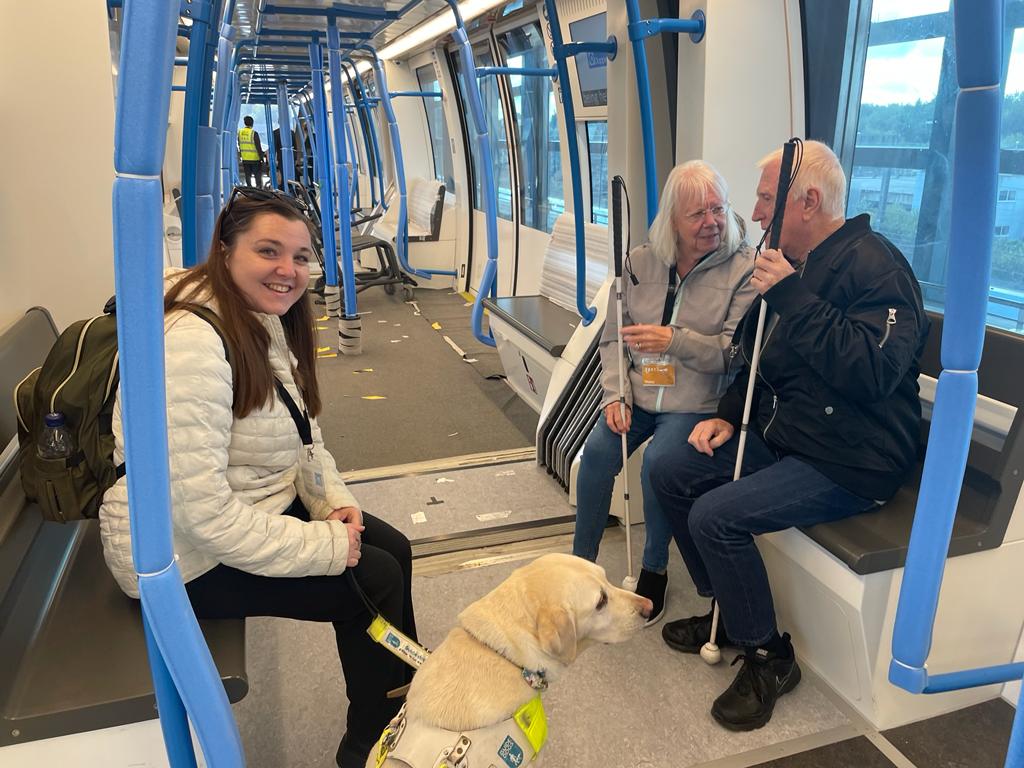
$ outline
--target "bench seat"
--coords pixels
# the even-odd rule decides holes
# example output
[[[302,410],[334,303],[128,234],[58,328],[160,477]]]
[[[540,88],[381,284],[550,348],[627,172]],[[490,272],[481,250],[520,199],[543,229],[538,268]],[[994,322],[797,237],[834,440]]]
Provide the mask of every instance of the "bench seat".
[[[0,660],[0,747],[144,721],[157,716],[139,602],[124,595],[105,565],[97,520],[63,524],[43,521],[40,511],[24,497],[13,450],[6,450],[0,465]],[[0,335],[0,388],[8,394],[26,373],[41,363],[57,334],[47,311],[35,307]],[[247,694],[244,620],[199,622],[231,702],[237,702]],[[0,408],[3,443],[13,438],[13,399],[8,396]]]
[[[543,295],[490,298],[484,299],[483,304],[492,314],[507,322],[513,327],[554,357],[560,357],[580,321],[579,315],[565,309]]]
[[[1017,437],[1024,417],[1024,393],[1017,380],[1017,372],[1024,363],[1024,337],[990,327],[986,332],[983,364],[979,371],[979,394],[1018,408],[1001,451],[974,439],[971,445],[949,551],[952,557],[998,548],[1002,543],[1024,476],[1018,469],[1024,461],[1024,444]],[[918,497],[928,432],[928,412],[927,408],[922,427],[921,456],[909,480],[892,499],[878,509],[838,521],[802,528],[802,532],[843,562],[857,574],[868,574],[900,568],[904,565]],[[940,352],[943,319],[941,315],[929,313],[932,324],[930,335],[921,362],[922,373],[936,379],[941,371]]]

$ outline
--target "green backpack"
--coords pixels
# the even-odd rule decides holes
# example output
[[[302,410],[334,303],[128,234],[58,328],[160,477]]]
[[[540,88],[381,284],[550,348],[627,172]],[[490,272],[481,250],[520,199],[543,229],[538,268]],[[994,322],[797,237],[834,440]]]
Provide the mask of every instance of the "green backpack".
[[[125,474],[125,464],[115,465],[113,460],[114,444],[112,417],[119,379],[117,334],[114,302],[107,302],[102,315],[75,322],[60,334],[41,367],[34,370],[15,387],[14,396],[17,411],[20,475],[27,499],[37,502],[46,520],[64,522],[97,517],[106,490]],[[45,459],[39,456],[36,447],[46,413],[59,412],[64,415],[66,426],[73,437],[76,453],[69,458]],[[197,304],[183,307],[211,324],[227,347],[219,318],[212,310]]]

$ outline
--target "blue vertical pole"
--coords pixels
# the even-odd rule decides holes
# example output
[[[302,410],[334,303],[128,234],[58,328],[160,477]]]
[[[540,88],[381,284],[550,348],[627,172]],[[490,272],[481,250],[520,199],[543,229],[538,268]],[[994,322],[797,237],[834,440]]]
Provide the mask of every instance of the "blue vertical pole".
[[[268,158],[270,175],[270,184],[271,188],[277,188],[277,179],[276,160],[275,143],[273,137],[272,113],[270,101],[264,102],[265,112],[265,118],[267,129],[267,135],[266,150]]]
[[[155,691],[168,756],[174,768],[193,768],[196,764],[186,713],[195,729],[209,766],[244,766],[244,754],[225,691],[190,606],[172,548],[163,341],[163,252],[161,171],[164,153],[179,4],[178,0],[126,1],[122,32],[122,46],[115,121],[113,215],[116,298],[126,462],[134,468],[127,480],[133,561],[135,565]]]
[[[344,317],[354,319],[357,315],[356,295],[350,224],[350,184],[344,128],[345,114],[341,75],[340,40],[335,18],[329,15],[327,22],[329,73],[331,84],[331,94],[335,159],[335,171],[340,240],[341,246],[339,255],[343,272],[342,286],[344,291]],[[333,229],[333,217],[331,223]]]
[[[319,172],[318,151],[318,137],[315,124],[311,116],[305,100],[302,100],[299,105],[310,137],[310,143],[313,154],[313,181],[317,183]]]
[[[378,187],[380,204],[386,209],[388,205],[385,198],[384,173],[376,127],[371,105],[354,61],[346,56],[344,60],[352,67],[351,82],[359,95],[357,105],[361,109],[365,120],[364,127],[368,133],[368,141],[372,164],[375,168],[375,172]]]
[[[373,61],[377,78],[378,91],[388,120],[392,145],[395,168],[396,185],[399,197],[398,230],[396,234],[396,249],[400,264],[405,271],[424,278],[429,278],[434,275],[458,276],[455,270],[421,270],[412,268],[408,261],[408,228],[406,183],[399,128],[390,98],[385,72],[381,61],[369,46],[359,46],[373,53]]]
[[[302,156],[301,161],[301,179],[303,186],[309,188],[308,167],[308,157],[306,151],[306,135],[302,126],[298,107],[293,105],[291,115],[294,119],[295,123],[295,131],[298,136],[298,141],[301,151]],[[308,127],[304,130],[308,131]]]
[[[229,168],[230,160],[226,150],[229,144],[227,136],[233,89],[232,64],[235,31],[231,23],[236,0],[226,0],[221,21],[217,58],[217,67],[211,125],[216,129],[219,144],[220,170],[215,191],[215,209],[224,205],[227,190],[231,188]],[[234,139],[234,130],[230,137],[232,146]]]
[[[238,124],[240,115],[241,99],[241,89],[240,82],[237,72],[232,71],[232,95],[230,116],[228,124],[230,131],[227,143],[230,147],[224,151],[229,152],[230,162],[230,174],[231,182],[228,188],[239,184],[239,157],[236,149]]]
[[[184,266],[189,267],[198,264],[200,251],[197,224],[199,133],[203,102],[206,95],[202,90],[205,79],[206,45],[209,28],[208,19],[201,13],[194,17],[190,33],[184,110],[183,116],[182,175],[182,256]]]
[[[371,197],[371,206],[375,209],[378,203],[376,189],[374,185],[375,169],[375,157],[370,137],[370,121],[366,114],[359,91],[361,83],[357,86],[358,74],[353,64],[352,70],[353,74],[349,79],[349,85],[356,117],[360,122],[367,164],[367,172]]]
[[[277,82],[277,91],[280,138],[282,154],[282,190],[290,193],[291,187],[289,183],[293,178],[294,166],[294,146],[291,133],[290,116],[287,87],[287,80],[282,78]]]
[[[645,174],[645,188],[648,226],[652,225],[657,212],[658,202],[656,160],[656,147],[654,135],[650,84],[644,37],[634,38],[634,31],[640,20],[640,14],[638,0],[625,0],[638,89]],[[551,0],[544,0],[549,4]]]
[[[465,31],[464,24],[456,0],[447,0],[455,18],[457,26],[452,34],[459,51],[473,126],[477,139],[481,160],[482,182],[481,187],[484,205],[487,251],[487,259],[481,281],[471,313],[472,332],[480,342],[490,346],[496,346],[492,335],[482,333],[483,297],[496,295],[498,246],[497,235],[496,194],[494,170],[484,109],[480,96],[473,53]]]
[[[571,88],[565,56],[562,50],[562,35],[554,0],[545,0],[559,83],[563,93],[562,104],[565,123],[571,182],[573,191],[573,207],[576,253],[576,305],[584,326],[589,325],[596,316],[596,309],[587,306],[586,289],[586,241],[583,211],[582,186],[577,132]]]
[[[334,206],[329,133],[327,123],[326,99],[323,76],[322,51],[318,38],[314,37],[309,47],[312,74],[313,116],[317,146],[322,235],[324,248],[325,285],[337,288],[338,284],[338,263],[336,247]],[[348,219],[343,219],[346,225]]]
[[[361,169],[356,141],[352,131],[351,122],[346,111],[344,121],[350,149],[352,164],[355,172],[353,174],[353,189],[354,203],[352,207],[357,209],[361,209],[359,176]]]

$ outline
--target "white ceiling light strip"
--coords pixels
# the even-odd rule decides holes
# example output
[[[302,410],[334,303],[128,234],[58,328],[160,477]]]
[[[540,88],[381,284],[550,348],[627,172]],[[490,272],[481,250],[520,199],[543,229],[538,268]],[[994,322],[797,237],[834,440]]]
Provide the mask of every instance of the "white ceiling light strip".
[[[429,41],[450,33],[456,26],[453,12],[450,7],[410,30],[377,52],[382,60],[395,59]],[[508,1],[506,0],[464,0],[458,4],[461,15],[467,23],[488,11]]]

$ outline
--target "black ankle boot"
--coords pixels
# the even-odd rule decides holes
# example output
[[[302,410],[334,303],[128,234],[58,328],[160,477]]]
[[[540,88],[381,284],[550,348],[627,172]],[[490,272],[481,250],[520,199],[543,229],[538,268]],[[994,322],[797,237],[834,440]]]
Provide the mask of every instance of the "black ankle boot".
[[[655,624],[663,618],[667,599],[668,577],[667,573],[659,574],[642,568],[636,588],[636,594],[651,600],[653,604],[651,615],[645,623],[645,627]]]
[[[771,719],[775,705],[779,697],[794,689],[801,679],[801,672],[795,658],[788,633],[780,638],[787,652],[780,654],[763,649],[750,649],[743,655],[737,656],[733,663],[742,660],[742,666],[731,686],[714,701],[711,712],[716,721],[729,730],[748,731],[762,727]]]
[[[695,616],[666,623],[662,630],[663,639],[667,645],[676,650],[686,653],[699,653],[702,647],[710,640],[713,610],[707,614]],[[720,647],[731,647],[736,645],[727,635],[720,615],[717,631],[716,644]]]

